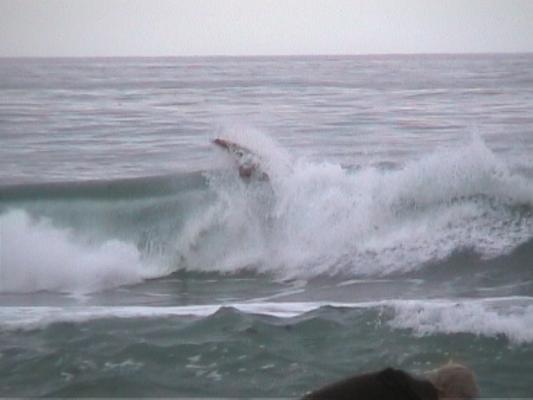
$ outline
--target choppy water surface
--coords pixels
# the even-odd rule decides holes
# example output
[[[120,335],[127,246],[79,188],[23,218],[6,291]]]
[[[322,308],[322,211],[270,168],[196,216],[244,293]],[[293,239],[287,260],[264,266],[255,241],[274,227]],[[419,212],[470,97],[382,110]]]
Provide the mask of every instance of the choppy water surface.
[[[297,397],[320,384],[353,373],[394,365],[420,374],[453,358],[476,369],[484,397],[533,397],[533,116],[533,57],[529,55],[450,55],[281,58],[37,59],[0,61],[0,231],[0,392],[7,396],[92,396]],[[209,142],[221,135],[253,149],[270,180],[245,182],[239,178],[233,161]]]

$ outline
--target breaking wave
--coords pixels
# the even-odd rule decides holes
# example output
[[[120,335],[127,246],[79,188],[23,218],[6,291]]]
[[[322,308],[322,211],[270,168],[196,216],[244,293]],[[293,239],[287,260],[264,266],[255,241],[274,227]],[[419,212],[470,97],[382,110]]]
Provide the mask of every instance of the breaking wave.
[[[246,270],[269,274],[281,279],[310,279],[322,276],[374,276],[403,273],[434,265],[461,251],[475,252],[483,260],[505,255],[533,239],[533,182],[530,177],[511,170],[478,138],[462,148],[447,148],[406,164],[387,169],[369,166],[348,170],[337,164],[295,159],[269,139],[256,133],[232,137],[258,153],[263,168],[270,178],[268,182],[245,182],[239,179],[232,162],[225,154],[214,154],[217,169],[185,176],[146,178],[131,181],[21,186],[0,189],[0,222],[2,229],[2,276],[0,291],[91,291],[166,275],[178,270],[236,273]]]

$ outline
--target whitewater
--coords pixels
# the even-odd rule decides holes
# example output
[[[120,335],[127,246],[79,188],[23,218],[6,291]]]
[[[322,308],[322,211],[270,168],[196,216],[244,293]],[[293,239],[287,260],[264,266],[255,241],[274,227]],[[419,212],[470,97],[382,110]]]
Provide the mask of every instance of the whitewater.
[[[73,60],[3,60],[0,138],[0,321],[0,390],[10,396],[79,396],[298,397],[318,384],[344,375],[390,365],[422,373],[452,359],[462,361],[475,368],[485,397],[532,396],[533,312],[533,121],[528,114],[533,95],[532,56],[469,56],[153,59]],[[210,143],[220,136],[251,149],[269,180],[242,180],[233,158]]]

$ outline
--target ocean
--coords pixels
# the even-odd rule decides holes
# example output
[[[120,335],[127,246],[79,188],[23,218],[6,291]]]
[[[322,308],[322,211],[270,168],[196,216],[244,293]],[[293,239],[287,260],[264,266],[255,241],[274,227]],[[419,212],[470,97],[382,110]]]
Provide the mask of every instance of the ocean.
[[[9,59],[0,59],[0,394],[4,397],[101,397],[298,398],[306,392],[347,375],[394,366],[420,375],[451,360],[468,364],[476,372],[483,397],[504,398],[533,397],[533,54],[486,55],[398,55],[374,56]],[[250,149],[268,179],[241,179],[235,160],[211,142],[220,136]]]

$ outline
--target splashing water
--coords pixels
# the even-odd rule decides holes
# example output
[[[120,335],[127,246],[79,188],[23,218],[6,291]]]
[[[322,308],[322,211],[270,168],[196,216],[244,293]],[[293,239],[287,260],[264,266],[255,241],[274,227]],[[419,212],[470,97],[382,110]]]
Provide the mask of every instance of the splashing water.
[[[441,260],[458,251],[468,249],[488,258],[504,254],[533,236],[531,208],[533,204],[533,185],[527,178],[513,173],[494,155],[478,137],[463,148],[445,148],[394,171],[368,167],[350,171],[329,162],[313,163],[300,158],[288,167],[284,162],[278,171],[273,161],[276,147],[271,144],[263,159],[267,160],[271,177],[270,185],[260,184],[247,185],[223,174],[213,173],[210,178],[211,188],[216,194],[217,202],[203,216],[203,229],[196,218],[190,224],[195,232],[204,231],[202,238],[195,236],[193,253],[179,245],[178,249],[191,269],[231,271],[251,265],[262,272],[272,272],[284,278],[309,278],[319,275],[380,275],[417,269],[429,262]]]

